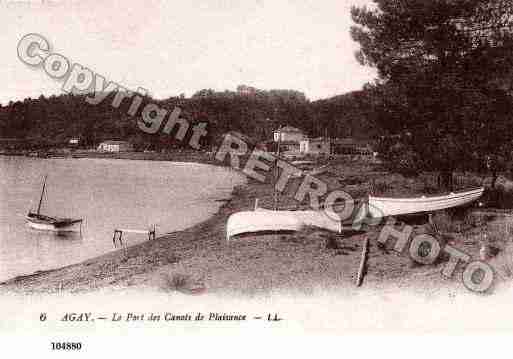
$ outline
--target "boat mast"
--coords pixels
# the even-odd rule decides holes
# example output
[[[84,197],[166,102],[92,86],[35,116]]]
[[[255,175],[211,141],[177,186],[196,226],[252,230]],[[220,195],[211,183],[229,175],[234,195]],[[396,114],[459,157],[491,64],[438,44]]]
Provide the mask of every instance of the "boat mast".
[[[279,193],[276,187],[276,185],[278,181],[278,169],[276,165],[275,164],[274,171],[274,206],[273,206],[275,211],[278,210],[279,204]],[[280,157],[281,137],[281,123],[278,122],[278,142],[277,155],[277,159],[278,161]],[[276,121],[277,116],[276,115],[277,110],[275,107],[274,112],[274,120]]]
[[[37,214],[39,215],[44,195],[46,183],[47,176],[45,174],[44,179],[41,195],[37,210]]]

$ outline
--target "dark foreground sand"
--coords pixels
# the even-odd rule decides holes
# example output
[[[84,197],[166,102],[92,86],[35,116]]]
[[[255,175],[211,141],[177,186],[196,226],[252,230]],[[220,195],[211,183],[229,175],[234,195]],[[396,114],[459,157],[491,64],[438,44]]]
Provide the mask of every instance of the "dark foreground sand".
[[[310,228],[295,234],[273,234],[262,236],[248,236],[229,242],[225,239],[225,224],[229,215],[240,210],[253,209],[255,198],[259,198],[261,207],[271,208],[272,204],[272,186],[251,181],[246,185],[235,189],[233,195],[212,218],[187,230],[167,234],[155,240],[112,252],[71,266],[15,278],[0,284],[0,292],[43,293],[95,291],[101,289],[122,290],[130,287],[141,289],[147,288],[166,291],[173,290],[199,295],[203,293],[232,293],[252,296],[272,293],[293,291],[307,294],[319,289],[348,288],[358,291],[355,282],[365,235],[370,238],[370,247],[363,287],[382,288],[390,285],[421,291],[425,293],[435,293],[443,288],[456,291],[465,290],[460,280],[461,268],[449,279],[442,277],[440,271],[446,262],[440,261],[435,265],[426,266],[416,265],[411,261],[406,253],[400,254],[393,251],[391,245],[381,248],[377,246],[378,228],[371,228],[364,232],[346,232],[339,234]],[[381,172],[377,172],[370,167],[344,164],[332,167],[331,174],[324,176],[331,188],[342,188],[356,197],[366,192],[373,179],[386,179],[396,191],[410,194],[424,190],[417,183]],[[469,232],[464,236],[459,235],[447,236],[444,240],[478,259],[480,245],[476,235]],[[281,205],[302,208],[288,196],[282,196]],[[429,232],[429,225],[420,223],[414,227],[417,233]],[[504,273],[496,277],[496,283],[501,283],[509,276]],[[504,253],[505,241],[497,240],[497,245]]]

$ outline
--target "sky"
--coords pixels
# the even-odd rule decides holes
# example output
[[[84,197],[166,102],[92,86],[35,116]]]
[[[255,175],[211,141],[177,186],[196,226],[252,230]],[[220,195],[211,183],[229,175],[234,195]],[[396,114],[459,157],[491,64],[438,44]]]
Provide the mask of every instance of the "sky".
[[[351,40],[349,30],[351,25],[350,12],[351,5],[367,5],[371,0],[260,0],[116,1],[112,0],[92,1],[8,0],[0,0],[0,23],[3,31],[0,40],[2,63],[0,67],[0,102],[4,104],[11,100],[62,93],[62,83],[49,77],[41,67],[31,68],[17,58],[18,41],[28,33],[42,34],[49,41],[52,51],[60,54],[129,89],[146,88],[156,99],[184,94],[188,97],[200,89],[235,90],[237,86],[243,84],[263,89],[292,89],[304,92],[309,99],[325,98],[355,90],[376,77],[374,70],[358,64],[353,54],[359,46]]]

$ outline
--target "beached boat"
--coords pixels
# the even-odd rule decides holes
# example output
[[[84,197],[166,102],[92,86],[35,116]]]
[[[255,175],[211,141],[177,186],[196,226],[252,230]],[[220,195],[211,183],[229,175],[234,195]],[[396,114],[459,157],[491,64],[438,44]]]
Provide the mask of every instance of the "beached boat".
[[[425,212],[430,212],[460,206],[471,203],[479,198],[485,192],[482,186],[481,188],[459,192],[452,192],[448,195],[428,197],[426,196],[411,198],[393,198],[369,196],[368,205],[368,210],[370,217],[377,218],[382,217],[404,215]]]
[[[341,234],[342,228],[342,222],[339,216],[333,212],[329,214],[323,210],[300,210],[296,211],[288,210],[278,210],[279,197],[275,185],[274,200],[274,210],[263,209],[258,207],[258,198],[255,204],[255,210],[239,212],[232,214],[228,219],[226,229],[226,237],[228,241],[234,236],[242,234],[257,233],[259,234],[281,232],[299,231],[306,227],[315,227],[337,232]],[[301,177],[308,174],[312,175],[321,173],[327,170],[328,166],[314,168],[316,164],[312,161],[303,160],[291,162],[297,168],[297,172],[292,175],[292,177]],[[277,172],[275,172],[275,183],[278,181]],[[280,147],[278,143],[278,158],[280,155]]]
[[[302,177],[306,175],[310,175],[312,176],[319,175],[328,171],[329,167],[328,165],[318,166],[320,167],[315,167],[315,162],[306,160],[302,160],[304,161],[295,161],[291,162],[292,165],[298,169],[298,171],[293,174],[292,175],[293,178],[298,178]]]
[[[282,232],[299,231],[306,227],[316,227],[340,233],[342,229],[341,219],[333,218],[323,211],[306,210],[302,211],[275,210],[259,209],[253,211],[246,211],[234,213],[228,218],[226,231],[227,233],[227,240],[229,240],[234,236],[241,234],[275,232]]]
[[[46,175],[44,178],[42,190],[37,210],[36,212],[29,211],[26,217],[27,223],[31,228],[39,230],[59,232],[64,232],[77,231],[81,229],[80,226],[83,219],[61,218],[48,216],[40,213],[46,187]]]

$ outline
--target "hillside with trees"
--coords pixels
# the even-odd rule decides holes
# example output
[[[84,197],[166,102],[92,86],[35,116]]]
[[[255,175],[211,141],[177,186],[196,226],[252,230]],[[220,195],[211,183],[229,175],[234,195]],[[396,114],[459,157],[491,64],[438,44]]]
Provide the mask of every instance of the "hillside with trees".
[[[311,136],[322,136],[327,133],[333,137],[351,136],[364,137],[370,133],[369,128],[373,126],[368,120],[370,116],[368,98],[363,90],[325,100],[311,102],[303,93],[292,90],[273,90],[265,91],[245,86],[246,91],[226,91],[200,90],[189,98],[182,97],[173,97],[163,100],[145,99],[141,108],[147,103],[152,102],[170,112],[176,107],[181,108],[181,116],[193,124],[200,122],[208,122],[208,134],[204,139],[203,146],[207,148],[224,134],[230,131],[237,131],[245,134],[257,141],[263,142],[272,139],[272,132],[280,126],[287,125],[298,127]],[[183,142],[160,132],[153,135],[147,134],[138,128],[136,121],[140,116],[140,112],[133,117],[127,114],[131,100],[124,100],[118,108],[111,106],[115,94],[111,94],[98,105],[87,104],[85,95],[64,94],[66,95],[43,97],[14,102],[0,108],[0,137],[23,139],[28,148],[45,148],[65,146],[71,137],[80,137],[84,147],[93,147],[105,139],[119,139],[131,141],[137,149],[149,149],[160,150],[186,147],[188,142],[186,137]]]
[[[380,132],[377,125],[378,121],[378,115],[376,103],[372,90],[368,85],[362,90],[356,91],[326,99],[317,101],[312,103],[311,110],[315,125],[313,131],[316,136],[321,136],[333,134],[335,138],[351,137],[359,139],[374,139]]]

